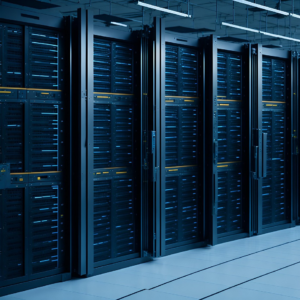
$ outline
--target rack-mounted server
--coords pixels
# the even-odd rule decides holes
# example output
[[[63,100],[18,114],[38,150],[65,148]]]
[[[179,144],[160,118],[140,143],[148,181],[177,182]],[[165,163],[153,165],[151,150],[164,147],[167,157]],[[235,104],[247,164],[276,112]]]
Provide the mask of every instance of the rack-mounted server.
[[[65,107],[66,103],[62,89],[63,85],[64,56],[63,49],[63,35],[58,31],[29,26],[17,26],[4,23],[0,25],[0,42],[1,46],[0,65],[0,169],[5,170],[6,180],[1,179],[0,200],[1,211],[0,216],[0,287],[7,287],[12,285],[67,272],[68,233],[68,203],[66,193],[66,149],[65,122],[66,118]]]
[[[139,219],[137,212],[140,205],[136,202],[137,192],[135,178],[135,171],[137,155],[134,144],[134,131],[136,126],[135,117],[136,98],[134,94],[133,82],[134,76],[134,47],[129,43],[109,40],[94,36],[94,126],[93,130],[94,144],[94,260],[95,266],[105,265],[121,258],[126,259],[139,257],[138,243]]]

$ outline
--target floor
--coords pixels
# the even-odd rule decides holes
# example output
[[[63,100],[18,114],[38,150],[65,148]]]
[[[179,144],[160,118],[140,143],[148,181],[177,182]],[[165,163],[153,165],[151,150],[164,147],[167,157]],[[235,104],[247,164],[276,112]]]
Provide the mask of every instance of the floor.
[[[193,300],[197,299],[222,300],[249,300],[279,300],[300,299],[300,226],[293,228],[231,242],[211,247],[196,249],[157,259],[151,262],[104,274],[85,279],[79,279],[55,284],[3,297],[0,300],[108,300],[114,299],[137,300]]]

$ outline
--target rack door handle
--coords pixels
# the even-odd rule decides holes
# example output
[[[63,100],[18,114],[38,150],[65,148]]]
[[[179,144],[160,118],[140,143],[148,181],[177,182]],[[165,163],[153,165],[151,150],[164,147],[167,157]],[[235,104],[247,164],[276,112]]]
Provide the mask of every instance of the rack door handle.
[[[267,176],[267,133],[262,133],[262,178],[266,178]]]
[[[151,131],[151,148],[152,162],[152,166],[151,170],[152,174],[152,181],[155,182],[156,182],[157,175],[156,164],[156,131]]]

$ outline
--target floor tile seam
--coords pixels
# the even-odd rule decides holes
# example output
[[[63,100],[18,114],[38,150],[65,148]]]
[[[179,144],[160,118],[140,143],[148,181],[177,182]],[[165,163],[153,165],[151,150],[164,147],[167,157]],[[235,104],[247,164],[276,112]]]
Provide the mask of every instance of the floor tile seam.
[[[55,289],[71,293],[83,295],[88,296],[99,297],[97,298],[101,299],[101,297],[105,298],[103,299],[114,300],[114,298],[113,298],[101,296],[89,294],[81,292],[74,291],[70,291],[70,290],[57,287],[53,287],[53,289]],[[21,299],[24,300],[26,299]]]
[[[295,263],[284,267],[270,272],[264,274],[250,279],[246,281],[232,286],[223,290],[217,292],[208,296],[198,299],[201,300],[207,299],[213,296],[221,293],[228,290],[232,289],[248,282],[250,282],[259,278],[261,278],[284,269],[285,269],[294,265],[300,264],[300,261]],[[291,297],[290,298],[298,299],[299,298]],[[270,292],[266,292],[264,293],[268,293]],[[275,293],[271,293],[269,294],[273,294]]]
[[[300,241],[300,239],[296,239],[298,240],[295,240],[288,242],[275,246],[273,246],[269,248],[261,250],[260,251],[249,254],[239,257],[223,262],[200,270],[181,276],[172,280],[166,282],[157,286],[151,288],[148,290],[152,290],[159,287],[164,285],[178,280],[189,276],[206,270],[211,269],[218,266],[234,261],[238,260],[239,259],[253,255],[257,253],[260,253],[274,248],[279,247],[283,245],[289,244],[298,241]]]
[[[137,291],[128,295],[126,295],[116,299],[116,300],[120,300],[128,297],[139,293],[147,290],[148,289],[143,289],[138,291]]]
[[[127,285],[125,284],[113,283],[101,280],[97,280],[92,277],[90,277],[90,281],[92,281],[96,283],[101,283],[108,284],[112,285],[125,287],[132,288],[137,288],[139,287]],[[144,275],[143,277],[145,277]]]
[[[276,287],[288,289],[290,290],[294,290],[300,292],[300,290],[298,289],[293,288],[289,287],[280,286],[266,283],[262,283],[258,282],[258,284],[264,285],[272,287]],[[253,290],[260,291],[260,290],[252,288],[244,287],[240,287],[244,289]],[[273,294],[277,294],[279,293],[268,292]],[[260,292],[264,292],[266,291],[262,291]],[[288,295],[284,295],[282,296],[286,296]]]

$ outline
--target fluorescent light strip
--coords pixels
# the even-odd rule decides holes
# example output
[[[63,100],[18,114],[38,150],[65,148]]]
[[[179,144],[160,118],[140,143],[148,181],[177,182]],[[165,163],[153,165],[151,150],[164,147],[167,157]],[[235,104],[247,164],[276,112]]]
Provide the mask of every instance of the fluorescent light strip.
[[[280,14],[287,16],[290,14],[288,12],[284,12],[284,11],[271,8],[267,6],[262,5],[248,1],[244,0],[233,0],[233,1],[243,4],[259,8],[265,10]]]
[[[290,13],[290,16],[297,18],[300,18],[300,15],[292,13]]]
[[[139,1],[138,0],[137,4],[144,7],[150,8],[156,10],[162,11],[164,12],[173,14],[178,15],[183,17],[187,17],[191,18],[191,15],[190,15],[183,13],[172,10],[167,9],[153,5],[149,4]]]
[[[239,29],[253,32],[258,33],[259,33],[259,30],[257,30],[246,27],[239,26],[237,25],[224,22],[222,22],[222,26],[223,25],[230,27],[236,28]]]
[[[279,35],[266,32],[260,31],[260,33],[265,35],[274,37],[279,38],[285,39],[288,40],[295,41],[300,43],[300,40],[298,39],[296,39],[284,36]]]
[[[298,42],[300,43],[300,40],[298,39],[288,37],[280,35],[270,33],[261,31],[254,29],[253,29],[246,27],[239,26],[237,25],[224,22],[222,22],[222,25],[230,27],[239,29],[253,32],[258,33],[259,33],[270,36],[283,39],[289,40],[293,41]]]
[[[120,23],[116,22],[110,22],[111,24],[124,27],[128,27],[126,26],[128,25]]]

